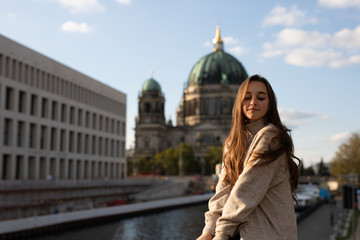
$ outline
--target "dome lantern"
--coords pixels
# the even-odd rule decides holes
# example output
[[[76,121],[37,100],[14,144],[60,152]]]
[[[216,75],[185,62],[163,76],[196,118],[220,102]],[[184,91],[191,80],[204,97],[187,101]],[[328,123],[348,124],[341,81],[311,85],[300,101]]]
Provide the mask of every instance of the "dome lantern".
[[[246,71],[242,64],[234,57],[223,50],[223,42],[221,38],[219,24],[216,30],[216,34],[213,40],[214,45],[213,52],[203,57],[195,64],[190,73],[187,86],[196,85],[219,84],[226,86],[230,84],[236,84],[240,85],[248,76]]]
[[[223,51],[223,42],[221,38],[220,30],[220,26],[218,24],[216,31],[215,38],[213,40],[214,47],[213,49],[214,53],[216,51]]]

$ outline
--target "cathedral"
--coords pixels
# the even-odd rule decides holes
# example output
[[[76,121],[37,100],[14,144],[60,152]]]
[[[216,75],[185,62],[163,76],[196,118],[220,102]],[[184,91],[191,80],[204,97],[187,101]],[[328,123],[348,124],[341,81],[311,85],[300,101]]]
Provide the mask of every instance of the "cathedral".
[[[246,70],[236,58],[224,51],[224,45],[220,33],[219,25],[216,30],[216,34],[213,40],[214,47],[213,52],[201,58],[194,66],[191,71],[179,105],[176,111],[176,127],[171,121],[165,122],[164,108],[165,100],[160,84],[155,79],[151,78],[144,82],[142,86],[141,93],[138,98],[138,114],[136,118],[135,135],[135,149],[134,160],[136,161],[142,156],[146,156],[149,160],[156,154],[171,147],[177,147],[181,142],[191,145],[194,151],[195,159],[204,166],[204,157],[206,156],[208,147],[221,145],[230,132],[233,106],[239,86],[248,76]]]

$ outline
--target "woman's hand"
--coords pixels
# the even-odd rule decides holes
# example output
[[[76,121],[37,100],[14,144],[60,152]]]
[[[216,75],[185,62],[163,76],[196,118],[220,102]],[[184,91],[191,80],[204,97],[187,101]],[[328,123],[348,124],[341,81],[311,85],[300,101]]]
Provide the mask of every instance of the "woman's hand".
[[[213,235],[212,235],[208,233],[205,233],[203,234],[199,237],[195,240],[212,240],[213,239]]]

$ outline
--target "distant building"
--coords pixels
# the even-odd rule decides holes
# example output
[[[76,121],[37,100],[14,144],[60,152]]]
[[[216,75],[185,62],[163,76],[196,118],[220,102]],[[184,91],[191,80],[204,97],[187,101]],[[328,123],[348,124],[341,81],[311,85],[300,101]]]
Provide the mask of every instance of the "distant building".
[[[142,156],[149,158],[162,151],[170,147],[176,147],[182,142],[189,144],[193,147],[195,154],[195,158],[201,163],[203,163],[209,146],[220,146],[228,135],[231,127],[232,109],[237,92],[240,85],[248,76],[246,71],[240,62],[231,55],[225,52],[223,46],[223,42],[220,35],[220,29],[218,26],[216,33],[213,52],[205,56],[198,61],[191,70],[189,78],[183,91],[183,96],[177,109],[176,124],[174,127],[170,119],[166,124],[164,113],[165,98],[160,85],[155,79],[151,78],[144,83],[138,98],[138,115],[136,119],[135,136],[135,161]]]
[[[0,35],[0,180],[65,180],[106,178],[111,179],[124,179],[126,175],[125,144],[126,109],[126,95],[116,90],[47,57]]]

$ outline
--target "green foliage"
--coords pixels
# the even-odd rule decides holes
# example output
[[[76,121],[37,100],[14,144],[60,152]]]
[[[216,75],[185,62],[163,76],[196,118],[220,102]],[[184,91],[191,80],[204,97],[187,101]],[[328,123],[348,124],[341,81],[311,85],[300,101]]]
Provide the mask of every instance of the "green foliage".
[[[349,174],[351,173],[360,174],[360,136],[358,133],[354,133],[348,141],[340,146],[338,150],[335,154],[335,156],[332,160],[331,171],[332,175],[336,177],[340,180],[340,176],[344,174]]]
[[[181,149],[181,153],[183,161],[183,170],[185,175],[190,175],[198,173],[200,173],[200,164],[199,162],[195,160],[194,152],[191,146],[186,144],[181,143],[179,147],[177,147],[177,151],[180,151]]]
[[[214,173],[215,171],[215,166],[217,163],[221,163],[222,157],[222,147],[220,146],[218,147],[209,147],[207,151],[207,155],[205,157],[205,173],[206,175],[210,175]]]
[[[153,163],[156,170],[160,175],[177,175],[178,173],[178,154],[176,150],[171,147],[157,154],[153,157]]]
[[[151,172],[151,163],[145,156],[141,156],[138,161],[137,165],[138,167],[138,171],[141,173],[146,173]]]
[[[127,158],[127,176],[132,176],[133,172],[133,163],[131,159],[129,158]]]
[[[199,163],[195,159],[194,152],[191,146],[186,144],[181,143],[178,147],[174,148],[169,148],[155,155],[152,162],[155,170],[161,175],[179,175],[179,168],[180,150],[181,152],[183,172],[184,175],[188,175],[195,174],[200,172],[200,167]]]

